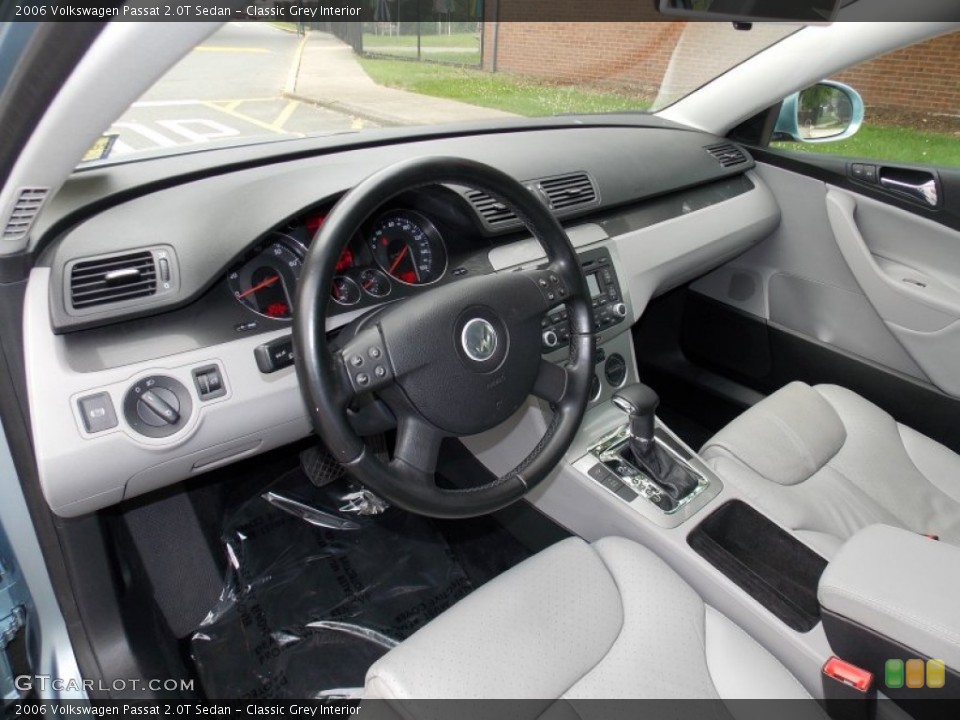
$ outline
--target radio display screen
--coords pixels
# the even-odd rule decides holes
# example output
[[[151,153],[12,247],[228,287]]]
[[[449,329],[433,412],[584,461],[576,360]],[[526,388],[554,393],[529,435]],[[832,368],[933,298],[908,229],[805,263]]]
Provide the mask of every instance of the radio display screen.
[[[590,274],[586,276],[587,285],[590,293],[591,300],[601,295],[602,291],[597,278],[596,274]]]

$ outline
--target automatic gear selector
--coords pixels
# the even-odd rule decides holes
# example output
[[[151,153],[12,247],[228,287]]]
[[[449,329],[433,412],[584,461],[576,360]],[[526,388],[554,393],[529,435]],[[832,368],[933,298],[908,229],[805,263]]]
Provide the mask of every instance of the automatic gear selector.
[[[665,509],[673,509],[698,488],[699,480],[685,463],[681,462],[655,440],[655,413],[659,403],[659,397],[651,388],[641,383],[622,388],[613,396],[613,403],[629,415],[629,440],[619,452],[623,460],[642,472],[661,490],[665,500],[661,506]]]

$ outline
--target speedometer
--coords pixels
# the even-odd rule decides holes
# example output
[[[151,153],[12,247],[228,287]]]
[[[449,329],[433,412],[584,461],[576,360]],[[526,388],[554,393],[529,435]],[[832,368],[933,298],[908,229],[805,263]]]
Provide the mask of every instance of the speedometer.
[[[410,211],[388,213],[377,220],[369,241],[370,248],[377,263],[389,276],[402,283],[413,285],[425,285],[439,280],[446,272],[447,256],[442,238],[434,225],[423,215]]]

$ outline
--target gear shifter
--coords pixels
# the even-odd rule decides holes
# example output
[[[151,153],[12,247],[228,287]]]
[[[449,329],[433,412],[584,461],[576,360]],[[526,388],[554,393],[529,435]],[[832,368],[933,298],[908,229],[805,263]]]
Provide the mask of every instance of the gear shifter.
[[[670,501],[671,510],[698,487],[698,480],[666,450],[654,440],[655,414],[660,399],[653,389],[639,382],[623,388],[613,395],[613,402],[629,416],[630,441],[623,458],[645,473],[660,488]]]

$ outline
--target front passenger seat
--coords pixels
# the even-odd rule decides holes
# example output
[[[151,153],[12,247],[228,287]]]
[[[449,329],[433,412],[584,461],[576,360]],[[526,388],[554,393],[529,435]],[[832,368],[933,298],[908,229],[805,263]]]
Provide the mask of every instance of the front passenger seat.
[[[752,504],[830,559],[846,539],[867,525],[886,524],[924,534],[936,534],[944,541],[960,545],[960,457],[942,445],[901,424],[877,406],[849,390],[833,385],[811,386],[794,381],[742,414],[705,444],[700,454],[718,475],[746,495]]]
[[[535,699],[548,700],[611,699],[703,699],[810,698],[798,681],[770,654],[737,625],[709,605],[657,556],[638,544],[621,538],[605,538],[591,545],[578,538],[567,538],[502,574],[456,604],[378,660],[366,674],[365,699]],[[813,702],[799,706],[812,717],[823,717]]]

